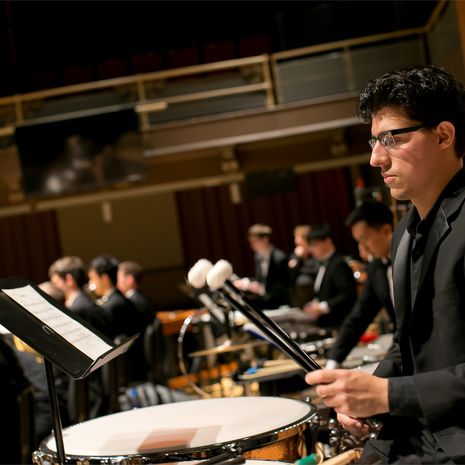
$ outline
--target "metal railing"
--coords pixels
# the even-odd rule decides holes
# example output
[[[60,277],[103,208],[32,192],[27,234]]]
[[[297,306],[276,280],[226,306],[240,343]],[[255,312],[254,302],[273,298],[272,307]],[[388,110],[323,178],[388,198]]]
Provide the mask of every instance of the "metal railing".
[[[250,94],[255,94],[254,102],[244,102],[245,106],[252,104],[270,108],[275,104],[269,67],[269,57],[265,55],[194,66],[74,85],[0,98],[0,136],[13,135],[15,126],[27,122],[42,122],[82,116],[92,113],[112,110],[119,108],[133,107],[141,116],[141,125],[143,130],[149,129],[153,122],[149,119],[150,114],[168,110],[172,107],[178,105]],[[224,111],[228,111],[227,105],[220,108]]]
[[[358,91],[371,79],[385,72],[414,65],[425,64],[427,60],[424,33],[424,28],[417,28],[329,43],[282,52],[271,55],[271,63],[277,100],[279,104],[293,101]]]
[[[427,24],[423,27],[329,43],[265,55],[186,67],[74,85],[0,98],[0,137],[11,136],[16,126],[26,122],[43,122],[75,117],[122,108],[132,107],[139,113],[142,130],[148,130],[155,125],[201,116],[207,116],[252,108],[269,110],[280,104],[356,92],[371,78],[390,69],[427,62],[425,35],[433,26],[448,2],[442,0],[437,6]]]

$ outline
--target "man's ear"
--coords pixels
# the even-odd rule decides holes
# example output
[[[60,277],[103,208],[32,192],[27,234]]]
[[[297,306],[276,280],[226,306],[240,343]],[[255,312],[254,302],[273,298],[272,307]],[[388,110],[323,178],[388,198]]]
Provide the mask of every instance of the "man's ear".
[[[455,128],[453,124],[448,121],[443,121],[437,125],[436,130],[438,137],[438,142],[442,149],[447,149],[454,146],[455,140]]]

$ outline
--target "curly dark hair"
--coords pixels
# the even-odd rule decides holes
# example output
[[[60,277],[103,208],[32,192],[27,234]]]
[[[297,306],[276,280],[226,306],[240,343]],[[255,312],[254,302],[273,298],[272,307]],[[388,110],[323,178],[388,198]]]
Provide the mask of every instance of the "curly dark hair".
[[[380,110],[387,107],[397,108],[411,120],[418,121],[430,128],[437,126],[441,121],[448,121],[454,125],[456,133],[455,149],[457,156],[463,157],[465,150],[465,86],[448,72],[436,66],[431,65],[424,67],[415,67],[387,73],[380,77],[370,81],[366,87],[360,94],[357,115],[363,123],[371,123],[373,116]]]

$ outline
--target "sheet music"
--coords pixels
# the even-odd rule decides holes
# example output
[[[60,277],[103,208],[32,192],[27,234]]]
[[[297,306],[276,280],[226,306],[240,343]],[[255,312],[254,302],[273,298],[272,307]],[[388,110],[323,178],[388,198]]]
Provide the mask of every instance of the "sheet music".
[[[112,347],[87,328],[51,304],[30,285],[13,289],[2,289],[2,291],[50,328],[61,336],[79,350],[95,361],[100,356],[109,351]]]

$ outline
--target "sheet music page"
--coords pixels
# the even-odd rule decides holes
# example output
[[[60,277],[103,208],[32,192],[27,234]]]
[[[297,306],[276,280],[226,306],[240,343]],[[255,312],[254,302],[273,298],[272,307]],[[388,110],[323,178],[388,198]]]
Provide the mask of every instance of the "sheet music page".
[[[100,356],[109,351],[112,347],[87,328],[51,304],[30,285],[13,289],[1,289],[4,293],[57,333],[94,361]]]

